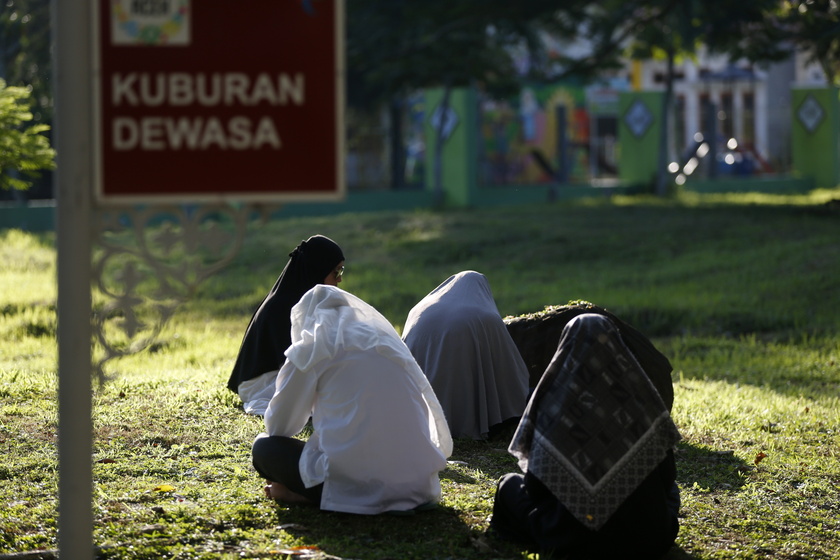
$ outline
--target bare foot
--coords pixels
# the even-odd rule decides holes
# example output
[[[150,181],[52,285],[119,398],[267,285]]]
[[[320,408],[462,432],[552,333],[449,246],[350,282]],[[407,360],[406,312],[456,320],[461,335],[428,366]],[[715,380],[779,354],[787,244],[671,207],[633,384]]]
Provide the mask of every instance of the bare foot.
[[[290,490],[284,485],[280,483],[271,481],[267,481],[264,491],[267,498],[287,504],[313,504],[313,502],[307,498]]]

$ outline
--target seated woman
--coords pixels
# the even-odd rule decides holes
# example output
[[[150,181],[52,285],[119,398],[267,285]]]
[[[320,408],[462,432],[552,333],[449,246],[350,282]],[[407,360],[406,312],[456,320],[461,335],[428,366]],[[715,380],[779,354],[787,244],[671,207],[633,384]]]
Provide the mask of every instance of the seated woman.
[[[291,343],[290,331],[291,327],[290,317],[291,309],[308,290],[317,284],[338,285],[341,281],[344,266],[344,256],[340,247],[333,240],[321,235],[315,235],[300,243],[289,255],[289,259],[276,282],[252,317],[246,331],[234,366],[227,385],[230,390],[237,393],[242,401],[246,414],[263,415],[274,390],[276,375],[285,360],[284,353]]]
[[[277,376],[276,389],[264,417],[266,432],[257,437],[252,448],[253,465],[259,474],[267,480],[266,496],[288,503],[312,503],[325,510],[364,514],[411,510],[439,500],[441,490],[438,475],[452,451],[452,442],[443,414],[430,384],[388,320],[367,303],[336,287],[319,285],[310,290],[292,310],[292,346],[286,351],[287,360]],[[306,442],[292,438],[303,430],[311,416],[313,431]]]
[[[441,403],[453,436],[477,439],[486,437],[506,420],[516,421],[521,415],[527,402],[528,390],[528,370],[499,313],[488,282],[484,275],[474,271],[463,271],[447,279],[410,310],[403,333],[403,339],[432,385]]]
[[[509,447],[525,474],[506,474],[498,484],[490,530],[545,554],[554,554],[559,558],[586,560],[620,558],[651,560],[663,556],[674,542],[678,531],[679,491],[677,487],[673,448],[681,437],[660,395],[621,339],[613,322],[600,314],[580,314],[566,325],[553,359],[536,388]]]

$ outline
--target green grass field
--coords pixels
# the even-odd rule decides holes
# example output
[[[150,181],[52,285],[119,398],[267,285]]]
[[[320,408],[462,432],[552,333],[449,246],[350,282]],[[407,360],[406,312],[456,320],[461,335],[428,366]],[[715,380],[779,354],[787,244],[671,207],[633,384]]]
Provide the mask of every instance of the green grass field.
[[[449,467],[442,473],[443,499],[438,509],[408,517],[365,517],[278,506],[262,497],[261,483],[250,464],[250,446],[262,420],[243,414],[225,384],[249,316],[278,275],[291,249],[302,239],[319,232],[341,243],[347,259],[344,287],[375,306],[400,330],[410,307],[451,274],[471,268],[487,275],[502,315],[519,315],[581,298],[606,308],[649,335],[674,366],[674,417],[685,439],[678,447],[678,482],[682,491],[681,530],[671,559],[829,559],[840,555],[840,260],[840,189],[800,196],[684,195],[671,199],[612,197],[565,203],[465,211],[383,212],[253,223],[236,261],[200,286],[197,295],[178,309],[150,350],[107,364],[110,379],[94,392],[94,537],[101,558],[273,558],[296,557],[373,559],[528,558],[527,552],[485,535],[497,477],[517,469],[504,441],[457,441]],[[0,502],[0,560],[14,553],[57,548],[56,292],[54,235],[0,230]]]

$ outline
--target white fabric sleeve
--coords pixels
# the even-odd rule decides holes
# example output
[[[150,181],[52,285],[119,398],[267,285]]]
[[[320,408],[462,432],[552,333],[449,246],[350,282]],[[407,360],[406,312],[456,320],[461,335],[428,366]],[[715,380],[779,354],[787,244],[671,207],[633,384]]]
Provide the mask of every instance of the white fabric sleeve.
[[[238,387],[238,394],[243,403],[243,409],[246,414],[264,416],[267,407],[276,390],[276,381],[278,370],[274,370],[263,374],[255,378],[241,382]]]
[[[318,375],[311,371],[304,373],[297,369],[291,361],[286,361],[277,376],[275,392],[265,413],[264,420],[267,434],[273,436],[282,436],[291,437],[299,433],[305,426],[312,413],[313,406],[315,399]]]

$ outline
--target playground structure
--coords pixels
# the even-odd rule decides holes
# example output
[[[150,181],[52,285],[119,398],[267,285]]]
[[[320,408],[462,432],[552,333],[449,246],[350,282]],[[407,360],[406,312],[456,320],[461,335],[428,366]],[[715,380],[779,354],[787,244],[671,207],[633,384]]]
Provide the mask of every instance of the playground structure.
[[[534,184],[615,184],[628,178],[619,165],[623,146],[637,138],[658,150],[663,137],[660,122],[662,113],[652,105],[662,102],[661,92],[641,92],[659,99],[626,107],[624,115],[619,108],[619,98],[635,94],[620,85],[616,87],[585,88],[569,85],[557,85],[526,88],[518,99],[500,100],[479,99],[479,184],[485,187]],[[669,179],[680,186],[691,178],[711,179],[768,175],[785,171],[770,163],[757,147],[755,131],[746,132],[743,124],[737,127],[732,124],[734,110],[730,100],[724,112],[705,93],[702,99],[702,124],[687,141],[685,129],[698,118],[689,118],[682,100],[671,109],[667,146]],[[627,122],[620,143],[619,135],[622,120]],[[735,137],[736,130],[743,133],[743,138]]]
[[[606,186],[652,192],[660,169],[662,144],[674,145],[673,136],[666,137],[664,91],[614,91],[610,99],[595,106],[587,102],[585,89],[566,86],[553,86],[533,90],[528,99],[520,102],[485,100],[473,89],[452,91],[449,108],[454,125],[443,142],[440,183],[426,178],[426,189],[443,188],[447,203],[457,206],[474,205],[500,197],[502,189],[514,189],[520,193],[541,186],[547,200],[554,200],[576,187]],[[742,141],[727,134],[733,129],[719,130],[719,113],[711,102],[705,110],[706,124],[679,155],[669,157],[672,184],[688,186],[692,183],[760,178],[764,184],[785,182],[831,188],[840,183],[840,96],[836,87],[795,88],[792,93],[790,173],[786,173],[772,165],[756,146],[758,142]],[[433,169],[436,131],[427,118],[425,138],[426,169]],[[425,98],[426,112],[439,106],[443,98],[443,90],[429,90]]]
[[[751,146],[741,146],[735,138],[729,138],[725,143],[719,138],[714,142],[707,141],[702,132],[696,132],[693,141],[677,161],[669,162],[668,171],[676,185],[682,185],[696,172],[700,171],[707,179],[714,179],[718,177],[749,176],[759,174],[770,174],[775,172],[772,166]]]

